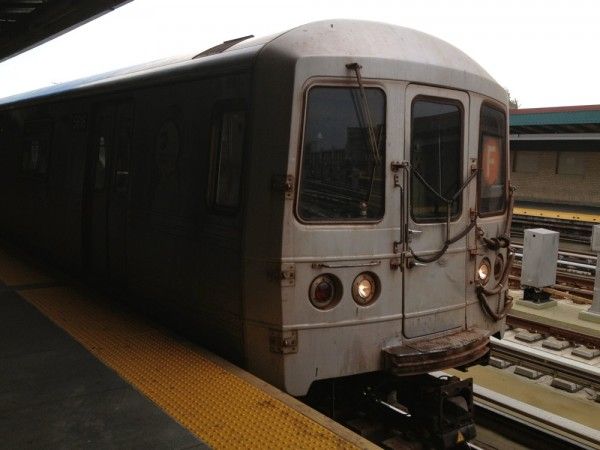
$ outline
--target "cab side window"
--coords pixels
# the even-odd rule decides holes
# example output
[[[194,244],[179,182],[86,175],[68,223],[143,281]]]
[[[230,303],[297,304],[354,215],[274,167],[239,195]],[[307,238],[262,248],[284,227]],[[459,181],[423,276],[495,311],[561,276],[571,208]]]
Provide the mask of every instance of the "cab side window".
[[[211,161],[209,181],[209,203],[215,210],[234,211],[239,207],[241,194],[241,185],[243,152],[245,144],[246,122],[246,112],[242,105],[235,103],[220,105],[215,112],[211,129]]]

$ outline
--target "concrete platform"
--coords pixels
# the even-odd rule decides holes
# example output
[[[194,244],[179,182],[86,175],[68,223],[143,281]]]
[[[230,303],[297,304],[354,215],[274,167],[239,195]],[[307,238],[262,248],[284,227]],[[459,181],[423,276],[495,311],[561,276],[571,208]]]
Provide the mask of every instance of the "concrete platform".
[[[0,248],[0,437],[0,448],[20,449],[27,448],[153,448],[181,449],[186,448],[376,448],[373,444],[286,394],[250,374],[159,326],[126,307],[86,287],[41,269],[26,258],[16,257]]]
[[[511,290],[510,293],[515,300],[515,302],[509,314],[516,317],[538,322],[545,325],[553,326],[588,335],[600,338],[600,323],[583,320],[580,317],[580,313],[589,309],[589,305],[576,304],[568,300],[561,300],[553,307],[545,309],[535,309],[521,304],[522,298],[522,291],[518,290]]]
[[[597,212],[597,208],[587,208],[581,207],[577,208],[558,205],[551,205],[551,209],[545,204],[538,203],[538,204],[515,206],[513,209],[513,215],[521,215],[541,217],[554,219],[556,218],[569,221],[576,221],[596,223],[600,223],[600,213]]]
[[[92,355],[69,335],[51,322],[10,288],[0,283],[0,435],[2,439],[0,447],[9,449],[70,448],[164,448],[181,449],[209,447]]]
[[[553,299],[545,302],[543,302],[537,303],[532,301],[524,300],[520,299],[522,300],[517,300],[515,304],[526,308],[537,309],[535,310],[546,309],[551,308],[556,306],[558,301]]]
[[[579,318],[584,321],[592,322],[600,324],[600,314],[599,314],[595,312],[585,311],[581,311],[579,314]]]

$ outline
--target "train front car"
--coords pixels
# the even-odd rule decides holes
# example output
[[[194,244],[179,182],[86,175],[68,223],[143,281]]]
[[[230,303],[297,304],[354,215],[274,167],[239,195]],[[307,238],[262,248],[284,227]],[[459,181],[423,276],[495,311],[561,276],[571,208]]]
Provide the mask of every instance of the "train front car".
[[[479,65],[454,47],[429,35],[399,27],[369,22],[333,21],[310,24],[287,32],[265,46],[257,59],[255,78],[255,121],[248,197],[253,214],[247,214],[246,230],[259,230],[246,235],[245,329],[247,361],[252,371],[295,395],[305,395],[313,381],[373,372],[412,375],[472,364],[487,356],[490,335],[502,332],[506,307],[506,277],[509,264],[508,243],[507,116],[506,93]]]

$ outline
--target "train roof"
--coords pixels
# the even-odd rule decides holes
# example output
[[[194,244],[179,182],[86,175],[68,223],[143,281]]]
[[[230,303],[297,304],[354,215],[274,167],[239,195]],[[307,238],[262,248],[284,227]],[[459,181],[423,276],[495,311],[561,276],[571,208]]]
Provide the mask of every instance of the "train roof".
[[[286,57],[295,65],[301,60],[322,60],[325,67],[336,63],[342,77],[349,75],[344,63],[357,62],[363,65],[363,78],[402,80],[453,88],[481,93],[506,103],[507,99],[506,91],[476,62],[463,52],[445,41],[422,32],[408,28],[384,23],[364,21],[338,19],[310,23],[290,30],[276,37],[267,43],[259,55],[261,59],[271,54],[273,58],[282,59]],[[231,47],[230,52],[252,45],[252,40],[248,40]]]
[[[0,99],[0,106],[91,90],[122,81],[132,81],[193,72],[199,67],[221,67],[228,64],[233,67],[250,67],[258,58],[272,60],[275,65],[287,61],[292,65],[303,59],[327,59],[344,58],[351,62],[364,62],[363,77],[398,79],[474,91],[504,101],[506,93],[481,66],[463,52],[442,40],[422,32],[403,27],[376,22],[337,19],[306,24],[279,34],[257,38],[250,37],[229,41],[200,53],[164,59],[88,77]]]

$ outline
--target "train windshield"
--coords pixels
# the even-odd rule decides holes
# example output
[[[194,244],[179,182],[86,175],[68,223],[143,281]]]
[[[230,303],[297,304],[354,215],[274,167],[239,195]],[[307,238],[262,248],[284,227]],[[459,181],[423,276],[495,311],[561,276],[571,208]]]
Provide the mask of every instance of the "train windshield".
[[[366,88],[362,97],[359,88],[331,87],[315,87],[309,90],[304,131],[301,175],[298,205],[298,217],[303,220],[313,222],[373,221],[381,219],[384,213],[385,139],[385,93],[379,88]]]
[[[506,194],[506,165],[505,148],[506,120],[503,112],[484,104],[481,110],[481,130],[479,159],[480,163],[479,180],[479,215],[491,215],[503,212],[505,208]]]

